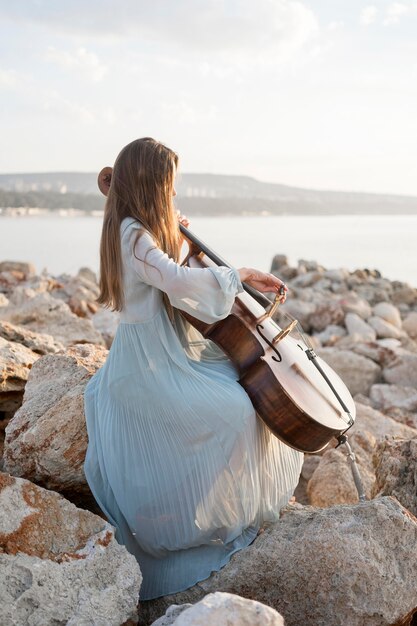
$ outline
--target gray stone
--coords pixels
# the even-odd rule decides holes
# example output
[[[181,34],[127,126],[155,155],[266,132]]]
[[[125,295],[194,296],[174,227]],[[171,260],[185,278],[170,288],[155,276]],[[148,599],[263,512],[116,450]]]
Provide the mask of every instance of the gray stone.
[[[273,258],[271,266],[271,270],[270,270],[272,273],[278,271],[284,266],[288,266],[288,257],[282,254],[278,254],[273,257]]]
[[[331,300],[322,301],[317,305],[315,310],[310,317],[310,324],[312,329],[318,332],[325,330],[329,325],[342,325],[344,320],[344,312],[338,302]]]
[[[417,387],[417,354],[409,352],[405,350],[400,350],[396,354],[397,358],[386,366],[383,370],[383,378],[388,383],[406,387]]]
[[[345,328],[337,325],[328,325],[326,329],[319,333],[314,336],[320,341],[323,346],[332,346],[338,342],[342,337],[346,336],[347,332]]]
[[[375,341],[376,337],[376,331],[356,313],[347,313],[345,319],[345,324],[348,331],[349,335],[357,337],[360,341]]]
[[[393,408],[399,408],[410,412],[417,411],[417,389],[413,387],[404,387],[396,385],[382,384],[376,384],[371,387],[369,396],[374,407],[375,408],[386,412]]]
[[[374,454],[374,460],[376,479],[373,491],[373,496],[390,495],[395,496],[401,503],[406,508],[417,517],[417,439],[391,439],[380,442]]]
[[[35,275],[36,271],[35,267],[32,263],[19,261],[12,261],[6,260],[1,262],[0,263],[0,273],[7,272],[20,272],[26,277],[30,276]]]
[[[25,327],[37,333],[48,334],[66,346],[78,343],[95,343],[104,346],[104,340],[100,333],[95,329],[89,319],[82,319],[72,312],[67,304],[47,292],[37,293],[33,290],[27,288],[23,291],[15,291],[8,307],[3,307],[1,311],[2,319],[16,325]]]
[[[56,493],[38,487],[27,481],[0,474],[0,623],[9,626],[20,626],[27,624],[50,626],[65,624],[72,626],[94,625],[101,626],[118,626],[129,619],[136,621],[138,596],[142,577],[136,560],[126,549],[115,540],[113,528],[102,518],[77,508]]]
[[[65,354],[41,356],[32,368],[26,387],[22,405],[7,426],[4,453],[4,466],[7,471],[16,476],[27,478],[48,488],[69,494],[78,493],[89,495],[90,492],[84,476],[83,467],[87,445],[87,436],[84,412],[84,390],[89,379],[104,362],[107,354],[104,348],[88,344],[81,344],[67,349]]]
[[[280,308],[282,312],[289,314],[300,322],[304,330],[308,332],[310,328],[310,317],[316,308],[315,304],[296,299],[289,299]]]
[[[77,277],[87,280],[87,281],[96,285],[98,284],[96,273],[88,267],[82,267],[78,270],[77,275]]]
[[[344,446],[337,449],[330,449],[324,453],[319,464],[307,485],[307,493],[310,504],[316,507],[327,507],[340,504],[358,503],[358,492],[353,477],[350,462],[347,457],[347,452]],[[349,440],[352,446],[366,496],[370,499],[375,478],[371,463],[371,455],[362,451],[358,445],[353,445],[353,438]]]
[[[296,288],[300,288],[309,287],[316,283],[322,278],[322,274],[317,271],[314,270],[310,271],[305,272],[307,273],[302,273],[298,276],[293,279],[291,285]]]
[[[348,270],[344,268],[339,268],[341,269],[335,269],[325,270],[324,273],[324,277],[327,278],[333,282],[343,283],[349,276],[349,272]]]
[[[51,335],[47,334],[36,333],[22,326],[18,326],[5,322],[0,321],[0,337],[8,341],[20,344],[28,348],[34,352],[40,355],[51,353],[55,353],[64,349],[64,345],[54,339]]]
[[[175,622],[176,618],[185,610],[193,606],[190,602],[186,604],[178,605],[173,605],[169,606],[164,615],[153,622],[151,626],[172,626]]]
[[[372,310],[368,302],[358,296],[354,292],[347,295],[340,300],[340,305],[345,313],[354,313],[361,317],[361,318],[365,320],[371,316]]]
[[[335,348],[322,348],[317,352],[324,360],[341,378],[348,388],[352,395],[360,393],[367,395],[372,385],[377,382],[381,374],[381,369],[376,363],[365,357],[348,350],[339,350]]]
[[[352,434],[360,431],[362,433],[366,432],[372,435],[377,440],[383,439],[387,436],[391,436],[409,439],[417,438],[417,430],[405,424],[400,423],[392,418],[373,408],[364,404],[356,403],[356,411],[357,411],[355,424],[349,432]]]
[[[288,508],[280,520],[268,528],[247,548],[236,553],[225,567],[189,590],[150,603],[145,612],[141,607],[141,623],[146,624],[145,618],[161,615],[170,604],[197,601],[206,594],[216,591],[223,591],[247,597],[275,608],[284,618],[287,626],[316,626],[320,625],[343,626],[390,626],[394,624],[410,624],[412,615],[417,609],[416,581],[417,577],[417,520],[393,498],[385,497],[352,505],[339,505],[323,509],[308,507]]]
[[[1,308],[9,305],[9,301],[7,297],[2,293],[0,293],[0,317],[1,315]]]
[[[416,339],[417,339],[417,312],[413,311],[408,314],[403,323],[403,328],[411,338]]]
[[[401,304],[415,305],[417,302],[417,289],[414,288],[404,283],[398,283],[398,286],[394,281],[394,291],[392,295],[392,301],[395,305],[399,306]]]

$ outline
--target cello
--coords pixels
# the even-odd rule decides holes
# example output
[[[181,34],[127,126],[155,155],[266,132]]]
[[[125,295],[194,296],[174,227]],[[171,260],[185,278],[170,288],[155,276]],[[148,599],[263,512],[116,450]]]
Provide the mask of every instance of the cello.
[[[236,296],[232,309],[226,318],[211,324],[207,324],[183,312],[184,317],[207,339],[211,340],[222,349],[231,360],[239,372],[239,381],[249,396],[258,415],[275,435],[286,444],[302,452],[313,453],[323,450],[334,436],[340,443],[347,443],[346,431],[354,424],[356,412],[355,405],[350,393],[340,377],[316,354],[303,333],[297,338],[291,335],[299,323],[294,319],[282,329],[273,318],[283,294],[277,294],[274,302],[249,285],[243,283],[244,291]],[[232,267],[183,225],[179,224],[180,231],[189,245],[189,251],[182,263],[192,267],[207,267],[213,265]],[[111,179],[112,168],[106,166],[98,175],[98,185],[103,194],[107,195]]]

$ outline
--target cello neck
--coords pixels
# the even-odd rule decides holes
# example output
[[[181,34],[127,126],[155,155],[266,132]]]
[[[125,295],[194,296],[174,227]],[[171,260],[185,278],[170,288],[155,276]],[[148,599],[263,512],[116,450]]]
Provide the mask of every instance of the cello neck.
[[[203,241],[196,237],[193,233],[180,223],[179,226],[180,230],[186,239],[193,243],[194,245],[217,265],[232,268],[232,266],[221,257],[211,250]],[[245,291],[251,295],[262,307],[271,307],[271,300],[257,290],[246,283],[242,282],[242,285]]]

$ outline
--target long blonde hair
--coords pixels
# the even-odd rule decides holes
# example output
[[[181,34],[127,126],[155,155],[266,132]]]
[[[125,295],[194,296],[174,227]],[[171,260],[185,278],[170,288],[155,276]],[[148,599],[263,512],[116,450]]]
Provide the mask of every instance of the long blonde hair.
[[[153,237],[157,246],[178,262],[180,251],[179,228],[174,209],[173,194],[175,172],[178,164],[178,155],[161,143],[149,137],[145,137],[131,142],[120,151],[113,168],[110,186],[105,207],[100,246],[100,258],[99,295],[96,302],[115,311],[122,310],[124,303],[120,227],[122,221],[126,216],[138,220]],[[133,248],[144,231],[139,231],[133,244]],[[166,297],[165,302],[171,318],[172,311]]]

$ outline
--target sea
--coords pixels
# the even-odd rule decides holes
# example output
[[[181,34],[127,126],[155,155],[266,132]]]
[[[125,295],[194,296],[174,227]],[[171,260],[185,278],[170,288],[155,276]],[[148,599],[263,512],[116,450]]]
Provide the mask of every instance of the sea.
[[[285,254],[291,266],[297,264],[299,260],[315,260],[327,269],[346,268],[351,271],[358,269],[375,269],[391,280],[401,280],[417,288],[417,215],[387,215],[293,216],[270,216],[198,217],[190,218],[190,230],[233,267],[250,267],[269,272],[274,254]],[[91,215],[62,216],[52,213],[38,215],[0,216],[0,260],[28,261],[34,264],[37,273],[41,273],[43,269],[56,276],[63,274],[75,275],[81,267],[88,267],[98,273],[99,267],[99,247],[103,216]]]

